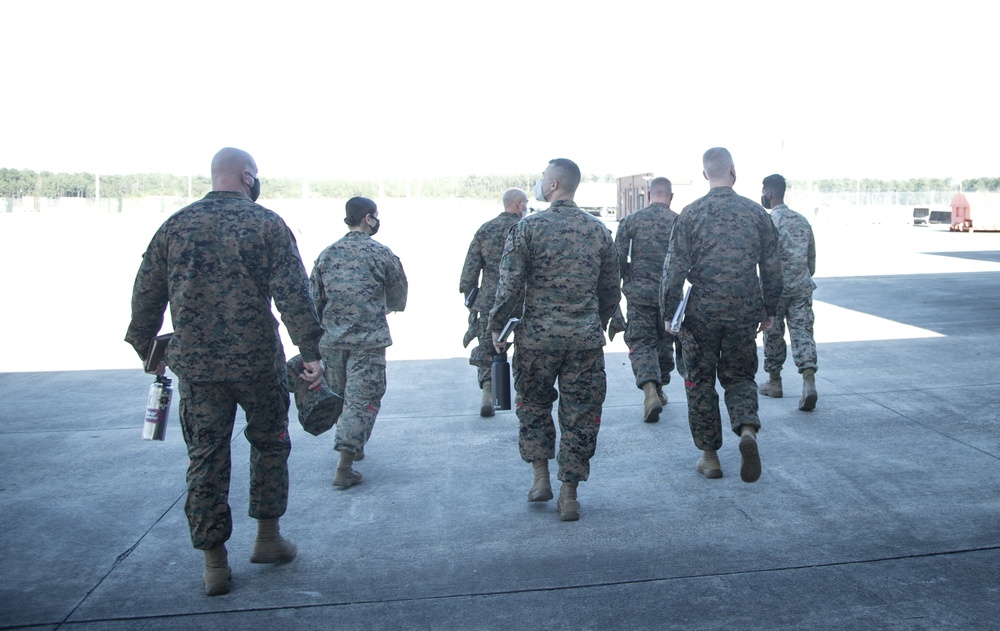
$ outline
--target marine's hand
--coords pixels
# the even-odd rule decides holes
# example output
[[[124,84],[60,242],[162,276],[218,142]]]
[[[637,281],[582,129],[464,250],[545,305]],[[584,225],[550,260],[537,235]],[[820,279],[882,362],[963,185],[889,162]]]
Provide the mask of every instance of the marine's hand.
[[[157,364],[155,371],[152,373],[160,377],[161,377],[165,374],[166,366],[165,362],[163,360]]]
[[[761,322],[757,331],[758,333],[770,330],[772,328],[774,321],[774,316],[770,316]]]
[[[507,342],[499,342],[499,331],[493,331],[492,336],[494,348],[497,350],[498,354],[503,354],[505,351],[507,346]]]
[[[627,324],[624,316],[619,305],[616,309],[608,325],[607,329],[609,340],[613,341],[615,335],[620,332],[624,332],[626,330]]]
[[[303,362],[303,370],[299,377],[310,383],[309,389],[316,389],[320,387],[321,382],[324,372],[324,365],[321,359],[313,362]]]

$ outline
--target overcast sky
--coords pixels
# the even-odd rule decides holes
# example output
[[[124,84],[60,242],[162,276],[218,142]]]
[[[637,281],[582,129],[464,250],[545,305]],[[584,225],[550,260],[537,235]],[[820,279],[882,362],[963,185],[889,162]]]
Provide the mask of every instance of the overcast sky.
[[[720,144],[732,150],[740,177],[756,179],[777,171],[792,179],[836,177],[911,178],[1000,176],[995,150],[1000,143],[996,114],[998,5],[978,2],[695,2],[496,2],[209,2],[0,1],[0,58],[4,58],[0,168],[111,173],[160,172],[207,175],[210,158],[220,146],[238,146],[254,154],[262,175],[330,179],[540,172],[551,157],[571,157],[587,173],[624,175],[648,171],[680,181],[700,177],[700,154]]]

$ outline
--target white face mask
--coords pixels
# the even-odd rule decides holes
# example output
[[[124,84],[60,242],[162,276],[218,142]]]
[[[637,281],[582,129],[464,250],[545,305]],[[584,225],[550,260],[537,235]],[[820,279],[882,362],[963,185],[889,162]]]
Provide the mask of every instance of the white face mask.
[[[544,194],[543,189],[543,179],[539,179],[536,184],[534,189],[534,193],[536,200],[544,202],[547,201]]]

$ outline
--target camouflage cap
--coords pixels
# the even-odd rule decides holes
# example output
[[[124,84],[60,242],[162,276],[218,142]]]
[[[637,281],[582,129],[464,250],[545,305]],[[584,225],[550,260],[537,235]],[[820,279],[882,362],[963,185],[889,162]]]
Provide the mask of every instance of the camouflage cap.
[[[320,388],[310,389],[310,384],[300,377],[303,369],[303,362],[300,354],[289,359],[286,365],[290,388],[293,393],[297,409],[299,421],[305,431],[313,435],[319,435],[328,430],[335,424],[342,412],[344,400],[327,385],[325,378],[321,380]]]

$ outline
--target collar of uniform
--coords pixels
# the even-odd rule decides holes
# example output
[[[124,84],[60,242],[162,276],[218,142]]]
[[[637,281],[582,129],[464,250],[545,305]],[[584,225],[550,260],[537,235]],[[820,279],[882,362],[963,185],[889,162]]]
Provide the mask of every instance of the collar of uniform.
[[[550,209],[565,208],[579,208],[574,201],[570,200],[557,200],[551,204]]]
[[[240,198],[250,200],[249,196],[245,193],[241,191],[211,191],[205,196],[209,198],[219,198],[238,199]]]
[[[361,238],[363,237],[368,238],[372,236],[365,232],[361,231],[351,230],[346,235],[346,237],[351,238]]]
[[[735,195],[735,192],[733,188],[729,186],[718,186],[710,189],[707,195],[714,196],[728,196]]]
[[[771,208],[772,212],[780,209],[785,210],[789,209],[787,208],[789,207],[785,204],[780,204]]]
[[[670,210],[669,205],[661,202],[653,202],[648,205],[647,208],[661,210]]]

